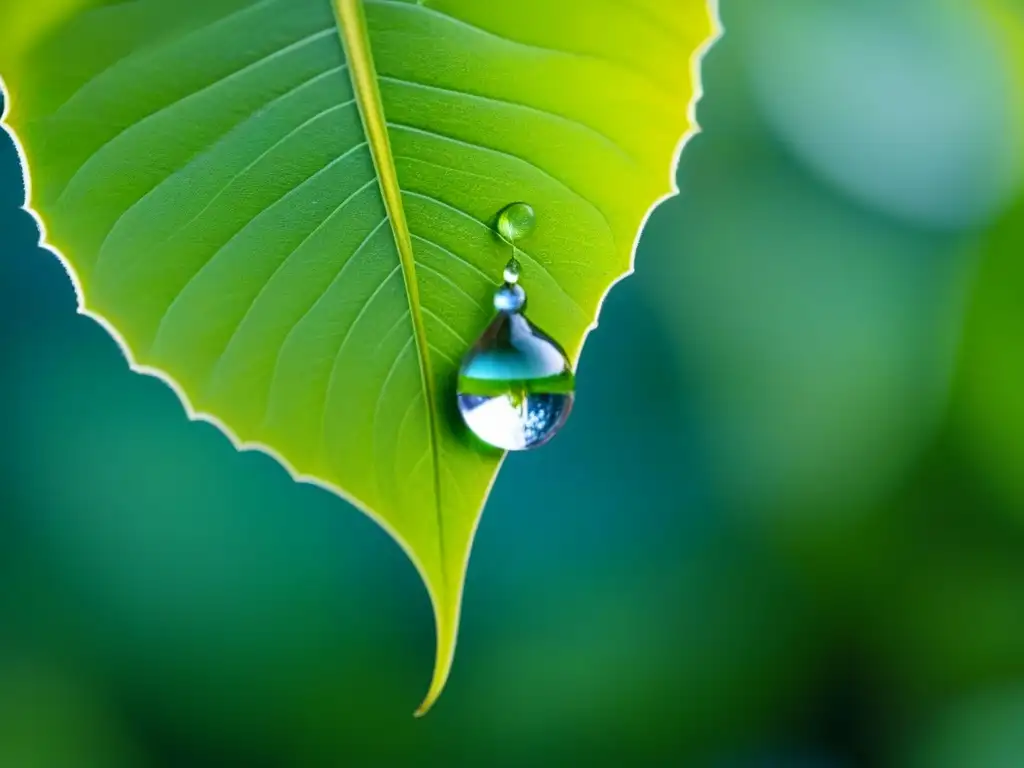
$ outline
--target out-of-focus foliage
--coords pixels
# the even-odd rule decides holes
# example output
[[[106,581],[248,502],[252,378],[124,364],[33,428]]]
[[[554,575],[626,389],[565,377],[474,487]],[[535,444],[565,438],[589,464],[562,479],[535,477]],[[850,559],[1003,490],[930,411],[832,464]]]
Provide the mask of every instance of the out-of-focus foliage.
[[[830,0],[803,14],[797,1],[723,0],[726,37],[708,59],[701,125],[678,171],[682,194],[656,212],[640,246],[636,274],[615,289],[579,369],[579,408],[562,436],[543,451],[511,460],[497,483],[469,573],[462,654],[445,697],[425,722],[407,718],[432,653],[428,607],[410,567],[371,524],[313,488],[297,487],[265,457],[235,454],[211,428],[184,423],[173,395],[158,383],[131,375],[103,331],[72,313],[73,298],[58,264],[35,251],[32,221],[21,212],[15,153],[5,147],[0,195],[0,419],[5,435],[0,471],[0,674],[40,688],[14,740],[0,739],[0,759],[34,744],[42,766],[63,766],[59,741],[114,765],[686,765],[700,768],[1015,767],[1024,763],[1019,693],[1024,683],[1024,341],[1021,229],[1019,54],[1006,44],[1014,29],[979,16],[976,3]]]

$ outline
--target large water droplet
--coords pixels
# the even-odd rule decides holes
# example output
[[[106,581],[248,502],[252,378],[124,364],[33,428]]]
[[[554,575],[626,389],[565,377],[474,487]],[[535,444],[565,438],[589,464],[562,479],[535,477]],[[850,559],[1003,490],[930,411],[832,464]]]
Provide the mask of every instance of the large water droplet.
[[[536,218],[534,210],[530,205],[524,202],[515,202],[505,207],[499,214],[497,222],[497,230],[503,239],[511,243],[526,237],[533,232],[536,225]]]
[[[500,311],[464,359],[459,375],[457,390],[459,409],[466,424],[482,441],[504,450],[524,450],[538,447],[549,441],[564,425],[570,413],[574,398],[574,377],[571,365],[561,347],[552,339],[533,325],[519,311]]]

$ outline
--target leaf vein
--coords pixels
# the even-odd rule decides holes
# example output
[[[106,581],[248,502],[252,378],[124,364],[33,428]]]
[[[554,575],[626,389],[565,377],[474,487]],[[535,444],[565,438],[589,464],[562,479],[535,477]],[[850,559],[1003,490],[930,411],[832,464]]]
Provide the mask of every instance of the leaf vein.
[[[255,222],[269,211],[299,191],[307,184],[329,170],[352,153],[364,146],[365,141],[355,145],[347,150],[283,195],[265,207],[248,221],[243,227],[236,232],[210,256],[177,292],[172,300],[161,316],[154,339],[153,346],[156,346],[166,321],[171,314],[172,309],[181,298],[189,287],[213,262],[222,252]]]
[[[424,236],[411,231],[411,236],[415,239],[420,241],[439,250],[453,259],[468,266],[474,270],[480,275],[489,283],[494,283],[494,278],[486,273],[483,269],[468,259],[453,252],[442,245]],[[406,189],[405,193],[410,193]]]
[[[482,101],[514,108],[552,118],[556,120],[582,129],[597,138],[634,166],[639,167],[641,163],[613,139],[596,128],[579,120],[528,104],[495,97],[478,94],[449,87],[430,85],[412,80],[389,76],[380,75],[379,80],[410,87],[445,93],[466,99]]]
[[[477,298],[473,296],[442,272],[422,262],[418,262],[418,266],[423,269],[430,272],[438,277],[442,280],[450,285],[458,292],[474,303],[481,311],[486,312],[488,311],[487,307]],[[422,239],[413,235],[414,239]]]
[[[424,306],[423,311],[430,316],[457,339],[463,346],[468,348],[470,346],[470,342],[466,339],[448,323],[437,313]]]
[[[320,304],[343,276],[348,266],[354,262],[356,258],[371,239],[389,221],[385,217],[373,227],[351,254],[328,286],[293,325],[278,348],[269,379],[271,390],[266,412],[262,423],[265,428],[272,404],[273,384],[276,379],[283,351],[287,346],[293,335],[303,322]]]
[[[376,402],[374,408],[372,423],[372,437],[374,453],[378,442],[379,418],[382,405],[385,400],[391,380],[401,361],[409,351],[415,339],[415,335],[410,335],[392,362],[386,375]],[[373,461],[378,488],[378,492],[383,494],[381,477],[377,463]],[[408,311],[402,314],[403,319],[408,316]],[[393,453],[397,454],[397,444]]]
[[[167,183],[188,168],[198,156],[214,147],[229,137],[238,126],[264,112],[271,106],[292,96],[323,78],[344,69],[344,65],[324,71],[266,103],[204,147],[199,149],[180,167],[172,171],[120,214],[108,231],[100,246],[95,266],[97,270],[103,260],[104,250],[111,236],[123,219]],[[352,104],[355,100],[350,100],[322,111],[295,127],[265,150],[260,153],[255,159],[235,174],[216,192],[202,209],[162,239],[162,243],[166,243],[178,233],[192,224],[208,210],[234,182],[285,141],[305,128],[311,123],[336,110]]]
[[[221,78],[162,107],[127,126],[110,138],[105,141],[82,162],[63,188],[56,200],[55,206],[59,207],[68,190],[90,162],[101,152],[128,131],[193,98],[251,71],[280,57],[300,49],[306,45],[334,33],[334,28],[319,31],[286,46]]]
[[[388,274],[376,287],[363,304],[352,322],[346,330],[334,359],[328,380],[324,396],[324,401],[321,407],[321,422],[320,426],[321,440],[321,445],[325,447],[328,405],[340,363],[344,356],[345,349],[359,323],[365,316],[368,310],[386,286],[396,274],[400,274],[402,266],[399,261]]]
[[[574,297],[567,292],[542,263],[521,247],[517,245],[517,252],[543,273],[549,277],[563,295],[583,317],[587,317],[587,313]],[[464,210],[428,194],[406,190],[405,194],[420,198],[449,210],[475,223],[489,232],[494,231],[486,223]]]
[[[365,0],[369,4],[374,5],[407,7],[411,11],[421,11],[443,19],[475,33],[527,51],[549,55],[562,56],[586,63],[597,64],[624,72],[648,82],[662,91],[670,93],[662,83],[653,79],[649,74],[614,59],[560,48],[529,43],[502,35],[461,18],[441,12],[423,5],[413,5],[397,0]]]
[[[330,222],[342,213],[347,206],[353,199],[377,182],[375,176],[350,194],[304,238],[299,244],[295,246],[274,270],[252,300],[241,318],[232,331],[222,353],[218,357],[212,368],[207,386],[215,377],[218,368],[225,358],[238,333],[262,296],[266,293],[274,278],[307,243]]]
[[[189,37],[197,33],[207,33],[211,30],[245,15],[256,11],[264,6],[271,5],[278,0],[260,0],[260,2],[234,10],[222,17],[215,19],[184,36],[171,42],[167,47],[173,47]],[[126,55],[119,57],[83,82],[74,92],[57,107],[49,113],[52,118],[58,117],[60,113],[88,87],[95,81],[104,76],[132,57],[137,51],[133,48]],[[95,12],[102,9],[92,7],[91,11]]]
[[[615,233],[607,216],[598,205],[564,181],[538,165],[533,161],[501,149],[480,143],[467,141],[432,130],[424,129],[398,123],[388,122],[391,127],[437,138],[447,142],[501,156],[526,165],[562,187],[591,208],[599,215],[606,226],[614,247],[618,249]],[[491,180],[495,177],[463,169],[456,169],[433,162],[410,156],[402,156],[407,160],[418,162],[444,169],[465,173]]]

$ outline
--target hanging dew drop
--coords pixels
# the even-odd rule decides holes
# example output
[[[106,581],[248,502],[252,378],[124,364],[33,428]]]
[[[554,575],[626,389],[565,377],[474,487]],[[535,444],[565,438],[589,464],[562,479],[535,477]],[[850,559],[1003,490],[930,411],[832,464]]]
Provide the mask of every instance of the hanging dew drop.
[[[512,285],[516,284],[518,282],[520,274],[520,268],[519,263],[514,257],[509,260],[503,272],[503,277],[506,283]]]

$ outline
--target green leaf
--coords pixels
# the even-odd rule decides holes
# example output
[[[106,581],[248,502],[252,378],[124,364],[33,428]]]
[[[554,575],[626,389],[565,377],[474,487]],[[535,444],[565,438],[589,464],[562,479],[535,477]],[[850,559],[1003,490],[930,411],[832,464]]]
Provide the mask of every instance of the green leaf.
[[[525,199],[538,211],[538,225],[520,253],[532,320],[561,341],[575,362],[609,286],[630,271],[639,228],[654,203],[673,191],[674,160],[692,126],[698,54],[716,30],[715,11],[702,0],[523,0],[519,2],[352,0],[39,0],[32,4],[0,0],[0,67],[9,101],[6,122],[21,143],[33,210],[45,221],[44,240],[62,259],[77,287],[81,311],[100,321],[121,344],[134,369],[160,377],[176,391],[191,416],[217,424],[240,448],[264,450],[298,478],[333,490],[377,521],[406,551],[428,588],[437,623],[437,661],[422,713],[439,696],[452,662],[466,565],[481,509],[503,457],[469,438],[454,407],[453,386],[460,357],[491,319],[490,298],[508,254],[493,230],[495,215],[507,203]]]

